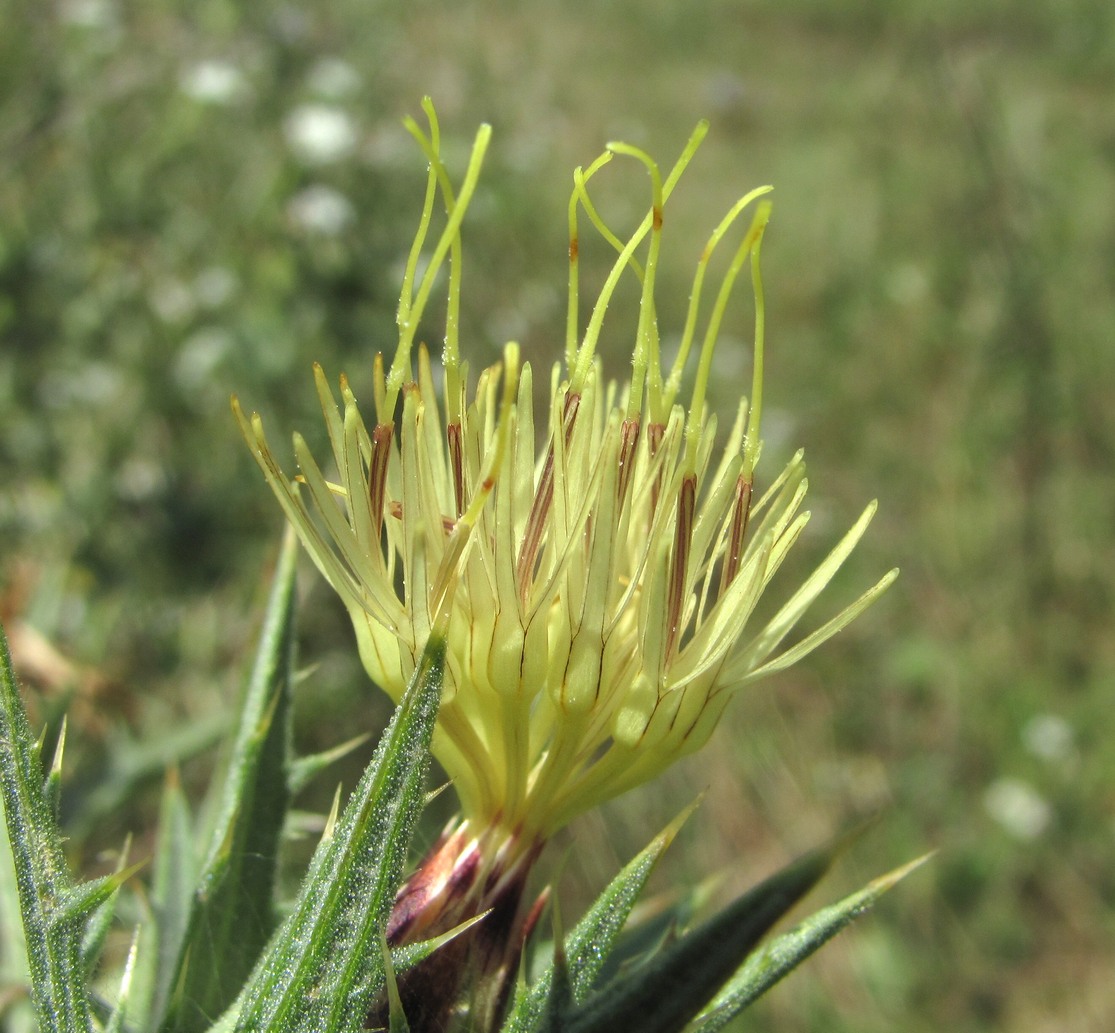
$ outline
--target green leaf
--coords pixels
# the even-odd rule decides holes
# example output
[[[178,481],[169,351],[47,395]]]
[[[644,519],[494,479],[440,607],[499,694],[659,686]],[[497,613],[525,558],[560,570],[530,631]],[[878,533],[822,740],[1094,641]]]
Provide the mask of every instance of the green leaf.
[[[552,968],[551,983],[538,1033],[560,1033],[565,1027],[567,1017],[574,1003],[574,995],[567,956],[564,947],[564,935],[561,923],[559,910],[555,904],[554,913],[554,958]]]
[[[111,874],[73,886],[59,894],[51,920],[57,923],[75,923],[83,929],[93,913],[107,903],[124,882],[143,867],[143,862]]]
[[[555,1011],[561,1012],[561,1005],[551,1000],[555,993],[560,995],[562,983],[566,984],[573,1000],[579,1004],[585,1001],[601,969],[607,960],[625,923],[655,864],[693,809],[692,805],[678,817],[617,875],[575,927],[562,949],[555,951],[555,961],[529,986],[520,986],[501,1030],[505,1033],[534,1033],[553,1025]]]
[[[119,888],[134,874],[145,866],[141,863],[126,867],[127,847],[125,847],[115,873],[109,876],[81,884],[67,892],[62,913],[69,912],[78,920],[83,930],[80,951],[81,962],[87,985],[91,987],[89,1001],[92,1014],[99,1019],[106,1013],[96,991],[92,989],[93,979],[101,959],[103,947],[114,920]]]
[[[117,894],[113,891],[103,903],[98,906],[86,923],[81,946],[81,956],[87,979],[91,979],[99,963],[104,944],[114,919]],[[125,871],[127,858],[130,848],[130,837],[121,853],[117,868],[117,874],[121,876],[118,885],[140,866]]]
[[[638,1030],[642,1033],[675,1033],[700,1012],[764,934],[783,915],[822,877],[842,844],[807,854],[736,900],[700,926],[685,934],[634,970],[611,981],[572,1016],[567,1028],[570,1033],[613,1033],[617,1030]]]
[[[172,981],[162,976],[152,1018],[157,1022],[167,989],[173,987],[163,1028],[174,1033],[195,1033],[208,1027],[212,1016],[224,1012],[241,990],[273,930],[273,895],[279,843],[290,800],[288,784],[291,743],[291,692],[294,646],[294,578],[298,551],[295,537],[288,529],[280,553],[253,670],[248,683],[208,854],[196,883],[184,936],[179,933],[180,918],[173,898],[164,899],[162,954],[172,936],[179,935],[177,962],[171,967]]]
[[[62,766],[67,728],[67,721],[64,715],[55,747],[53,760],[49,771],[46,777],[44,792],[55,822],[60,822],[60,807]]]
[[[362,734],[325,751],[296,758],[291,762],[288,784],[291,795],[296,795],[317,775],[328,767],[364,744],[370,736]]]
[[[162,1022],[178,972],[178,962],[188,926],[198,865],[189,809],[175,769],[171,768],[167,774],[160,805],[157,839],[152,862],[151,914],[140,930],[129,1005],[129,1020],[135,1028],[154,1032]]]
[[[446,945],[472,927],[485,919],[489,912],[483,913],[467,920],[447,931],[435,937],[391,949],[391,967],[398,976],[422,962],[438,949]]]
[[[926,855],[874,880],[861,890],[846,897],[839,902],[813,914],[794,929],[772,940],[750,955],[739,970],[724,986],[697,1020],[688,1027],[688,1033],[712,1033],[719,1030],[855,919],[870,909],[885,892],[928,859],[930,855]]]
[[[27,991],[30,981],[25,940],[20,913],[20,904],[11,849],[5,830],[0,836],[0,1027],[9,1033],[35,1033],[37,1025]]]
[[[121,979],[116,1004],[103,1028],[103,1033],[122,1033],[131,1002],[136,964],[137,952],[139,944],[140,934],[138,928],[132,942]]]
[[[388,1033],[410,1033],[410,1028],[404,1011],[392,962],[390,950],[386,942],[385,936],[381,932],[380,939],[380,952],[384,968],[385,984],[389,1007],[389,1020]]]
[[[63,909],[74,884],[64,858],[60,834],[46,789],[41,759],[16,687],[6,638],[0,628],[0,788],[17,885],[31,979],[31,992],[41,1033],[87,1033],[92,1029],[84,970],[81,957],[81,941],[85,915]]]
[[[431,635],[405,694],[372,759],[339,820],[318,846],[295,907],[276,935],[238,1003],[237,1030],[258,1033],[330,1033],[360,1029],[374,997],[384,984],[384,967],[379,944],[400,881],[415,821],[424,801],[423,783],[444,673],[446,643],[442,637]]]
[[[698,914],[704,913],[715,898],[714,889],[720,880],[713,878],[682,891],[676,889],[668,890],[658,899],[644,900],[624,931],[598,977],[599,985],[614,978],[621,971],[633,967],[662,949],[677,938],[680,930],[690,928]]]

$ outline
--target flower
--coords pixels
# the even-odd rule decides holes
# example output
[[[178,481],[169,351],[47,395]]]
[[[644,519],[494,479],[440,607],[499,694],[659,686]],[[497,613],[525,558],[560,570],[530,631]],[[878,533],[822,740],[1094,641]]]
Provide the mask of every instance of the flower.
[[[289,114],[284,123],[284,131],[288,145],[298,158],[307,164],[314,165],[330,164],[348,157],[355,149],[358,139],[357,128],[348,113],[336,105],[321,103],[307,103],[297,107]]]
[[[1018,840],[1031,841],[1040,837],[1050,825],[1053,815],[1052,807],[1046,799],[1029,783],[1017,778],[1003,777],[992,782],[984,792],[983,801],[986,812],[1009,834]]]
[[[1041,713],[1035,715],[1027,722],[1022,731],[1023,743],[1031,754],[1047,762],[1065,765],[1073,759],[1075,753],[1074,730],[1071,724],[1062,716],[1051,713]]]
[[[240,68],[228,61],[213,59],[198,62],[184,71],[180,80],[180,86],[183,92],[198,102],[222,105],[231,103],[244,93],[246,86],[246,79]]]
[[[440,157],[438,125],[429,104],[430,134],[407,122],[431,162],[424,208],[406,269],[398,314],[399,344],[390,365],[378,354],[373,367],[374,422],[367,424],[348,378],[341,376],[339,402],[319,366],[314,373],[337,473],[332,482],[299,434],[293,437],[299,475],[285,474],[255,414],[247,418],[234,398],[235,414],[268,482],[318,567],[349,608],[367,673],[394,699],[399,699],[434,628],[448,639],[448,668],[432,751],[453,780],[467,827],[515,854],[529,854],[577,814],[646,781],[707,740],[734,692],[797,661],[849,623],[892,582],[894,571],[817,629],[787,648],[786,638],[858,542],[876,509],[873,502],[814,573],[757,627],[755,611],[807,522],[805,465],[800,452],[763,489],[758,479],[764,331],[759,252],[770,209],[764,186],[739,199],[717,226],[699,259],[677,357],[667,369],[661,355],[654,301],[666,203],[708,128],[702,123],[667,176],[639,149],[615,143],[586,170],[577,170],[569,210],[571,267],[565,365],[550,375],[548,416],[536,414],[534,373],[507,344],[502,363],[480,373],[473,391],[458,346],[462,220],[474,193],[491,131],[482,126],[460,189],[455,191]],[[756,299],[753,392],[740,404],[722,446],[706,398],[714,349],[734,281],[749,261]],[[617,154],[642,162],[651,180],[651,209],[626,242],[614,236],[587,193],[590,179]],[[597,353],[609,300],[625,274],[641,281],[641,305],[629,383],[606,380]],[[584,330],[578,326],[580,212],[618,253]],[[431,290],[448,261],[448,314],[441,370],[414,341]],[[698,341],[705,275],[711,257],[745,209],[756,211],[730,261]],[[447,220],[417,277],[439,193]],[[680,402],[682,377],[695,351],[697,368],[687,405]]]
[[[340,191],[322,184],[313,184],[303,189],[291,198],[287,206],[287,214],[293,224],[302,232],[329,237],[339,235],[355,221],[356,213],[351,201]]]
[[[311,91],[318,96],[330,99],[339,99],[353,94],[361,85],[361,77],[355,68],[348,62],[338,57],[326,57],[315,62],[308,74],[308,84]]]
[[[400,989],[413,1028],[441,1028],[468,986],[472,1028],[495,1029],[538,906],[523,913],[525,877],[549,836],[578,814],[651,778],[707,740],[734,692],[797,661],[849,623],[892,582],[895,570],[795,645],[782,645],[862,536],[876,507],[873,502],[818,568],[765,621],[755,621],[756,608],[807,523],[805,466],[800,452],[764,488],[756,476],[761,440],[764,313],[758,255],[770,210],[766,186],[742,196],[718,224],[699,258],[677,356],[668,368],[662,363],[655,300],[665,205],[708,128],[701,123],[666,178],[644,151],[618,142],[575,177],[570,207],[570,280],[565,363],[550,374],[548,415],[536,419],[534,374],[512,342],[500,363],[479,373],[473,390],[458,346],[463,217],[475,192],[491,129],[481,127],[460,189],[454,190],[442,160],[436,116],[427,100],[430,134],[407,122],[431,163],[425,202],[404,275],[398,314],[399,342],[389,367],[380,353],[372,365],[373,424],[367,423],[348,379],[341,375],[339,402],[320,367],[314,373],[338,479],[330,481],[300,434],[293,435],[298,475],[285,474],[257,416],[232,407],[266,479],[315,563],[349,609],[365,669],[394,700],[400,699],[429,641],[446,643],[446,671],[432,750],[455,784],[462,812],[399,891],[385,935],[392,946],[439,934],[484,913],[487,917],[404,977]],[[754,379],[751,400],[742,399],[722,447],[705,399],[719,332],[736,278],[749,261],[755,297]],[[587,189],[591,178],[617,154],[641,162],[651,177],[651,208],[626,242],[615,235],[598,213]],[[607,381],[597,355],[609,302],[625,274],[642,284],[630,382]],[[580,326],[580,212],[618,255],[582,330]],[[448,262],[445,346],[439,371],[416,335],[432,289]],[[755,214],[729,262],[698,341],[705,275],[711,258],[741,214],[753,206]],[[686,406],[679,402],[683,375],[695,350],[696,372]],[[439,194],[447,217],[435,240],[430,231]],[[366,1019],[371,1027],[387,1023],[385,1000]]]

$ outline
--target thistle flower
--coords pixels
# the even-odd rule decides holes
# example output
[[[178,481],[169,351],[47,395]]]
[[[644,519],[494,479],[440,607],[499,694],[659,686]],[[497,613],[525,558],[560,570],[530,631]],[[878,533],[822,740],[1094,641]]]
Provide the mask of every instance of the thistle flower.
[[[339,402],[319,366],[314,373],[338,478],[330,481],[301,436],[293,436],[298,476],[287,475],[267,440],[260,418],[233,407],[263,473],[316,565],[350,610],[366,672],[394,699],[399,699],[432,632],[446,637],[448,666],[433,750],[459,795],[464,824],[448,834],[399,899],[392,938],[403,938],[406,926],[444,925],[432,903],[453,882],[483,883],[489,901],[557,829],[585,810],[644,782],[706,742],[735,692],[799,660],[854,619],[891,583],[893,571],[835,616],[787,647],[787,638],[858,542],[876,509],[873,502],[815,571],[757,626],[753,614],[807,522],[805,465],[800,452],[766,484],[757,476],[761,439],[764,313],[758,256],[770,209],[763,186],[741,197],[716,227],[699,257],[677,355],[666,365],[660,345],[655,300],[666,203],[708,129],[702,122],[667,175],[639,148],[614,143],[586,169],[577,169],[569,207],[570,277],[565,363],[549,377],[549,414],[536,414],[534,371],[508,343],[501,363],[480,373],[473,389],[458,344],[463,218],[474,193],[491,130],[480,128],[464,179],[455,191],[441,158],[437,121],[428,102],[429,134],[407,122],[431,164],[425,202],[405,272],[398,314],[399,342],[390,366],[377,354],[371,371],[375,421],[367,424],[350,382],[341,375]],[[755,300],[754,381],[720,444],[706,398],[719,331],[735,280],[749,262]],[[618,238],[599,215],[588,191],[589,182],[615,155],[636,160],[650,173],[650,209],[628,240]],[[624,275],[642,284],[630,382],[607,380],[597,355],[610,299]],[[581,214],[618,254],[584,326],[580,328],[579,237]],[[439,370],[415,339],[430,294],[448,262],[445,346]],[[704,288],[710,260],[746,211],[754,212],[709,306]],[[419,275],[439,195],[447,218]],[[697,369],[684,402],[682,380],[693,359]]]
[[[408,123],[431,162],[425,207],[407,267],[398,314],[399,344],[389,371],[378,354],[372,367],[376,420],[370,432],[346,377],[341,376],[339,406],[320,367],[313,372],[340,481],[328,481],[300,434],[293,437],[300,477],[287,477],[266,440],[260,418],[235,409],[263,472],[314,561],[351,612],[364,664],[372,679],[398,701],[433,626],[440,622],[449,639],[449,669],[433,751],[452,778],[465,815],[477,828],[494,824],[542,840],[579,813],[650,778],[706,741],[733,692],[797,661],[849,623],[894,579],[893,571],[833,618],[786,650],[782,643],[860,539],[875,509],[873,502],[823,563],[760,629],[750,627],[754,609],[807,522],[805,465],[800,451],[759,496],[755,492],[762,402],[763,312],[758,257],[770,204],[761,202],[722,282],[699,346],[697,375],[686,407],[678,401],[683,372],[695,346],[707,262],[739,215],[770,188],[753,189],[729,210],[700,255],[678,354],[668,372],[662,364],[655,312],[655,289],[665,204],[707,129],[701,124],[665,180],[652,160],[636,148],[614,143],[587,171],[577,170],[569,211],[571,267],[566,368],[553,370],[544,448],[538,454],[533,375],[509,343],[502,365],[483,371],[470,398],[458,344],[462,219],[474,192],[490,132],[481,128],[461,190],[455,194],[440,156],[437,124],[431,109],[431,136]],[[750,258],[756,301],[754,384],[719,449],[705,398],[722,317],[737,274]],[[652,209],[626,243],[618,240],[601,220],[586,190],[590,178],[617,153],[643,162],[652,180]],[[642,295],[631,381],[622,385],[605,380],[596,355],[608,302],[625,271],[641,279]],[[578,333],[579,209],[619,253],[583,333]],[[416,373],[410,368],[418,325],[442,264],[450,263],[442,405],[429,353],[419,346]],[[439,188],[448,216],[416,290],[414,284]],[[647,240],[645,266],[634,255]]]

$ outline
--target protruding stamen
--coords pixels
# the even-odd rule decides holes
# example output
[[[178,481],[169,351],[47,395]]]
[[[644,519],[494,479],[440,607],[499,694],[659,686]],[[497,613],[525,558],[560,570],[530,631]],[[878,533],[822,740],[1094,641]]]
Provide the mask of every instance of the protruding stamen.
[[[585,183],[600,168],[613,158],[611,151],[606,151],[589,166],[587,172],[579,167],[574,170],[574,190],[570,198],[568,213],[569,235],[569,256],[570,264],[567,313],[566,364],[567,371],[572,372],[576,362],[578,345],[579,294],[579,256],[580,252],[577,213],[579,203],[585,203],[586,209],[592,217],[591,202],[587,202]]]
[[[440,184],[447,213],[447,221],[430,256],[413,299],[409,301],[410,283],[405,283],[399,311],[399,342],[391,367],[387,374],[385,407],[392,411],[409,371],[411,349],[419,323],[440,269],[447,255],[459,240],[460,226],[477,184],[481,167],[491,134],[491,126],[484,124],[478,130],[464,179],[458,193],[454,196],[438,149],[436,124],[431,121],[431,137],[427,137],[411,118],[403,122],[422,148],[430,162],[430,183],[426,204],[432,204],[429,193],[435,183]],[[416,263],[416,252],[421,246],[417,240],[410,260]],[[414,271],[408,261],[408,275],[413,277]],[[419,236],[424,240],[425,222]],[[426,208],[422,217],[426,220]]]
[[[769,202],[761,202],[745,237],[737,249],[722,280],[707,326],[701,350],[686,430],[686,468],[690,471],[695,470],[696,454],[703,426],[705,393],[711,376],[711,366],[723,316],[737,276],[744,262],[759,243],[770,216],[771,206]],[[760,187],[742,199],[732,211],[741,210],[748,200],[766,191]],[[729,221],[727,217],[720,226],[726,228]],[[756,398],[753,389],[752,404],[754,409]]]
[[[753,381],[750,412],[744,442],[744,474],[750,477],[757,461],[761,443],[762,392],[764,369],[765,310],[760,261],[762,238],[761,228],[752,249],[751,266],[755,313],[754,358],[753,363]],[[758,218],[769,219],[770,207],[768,202],[760,210]]]
[[[652,201],[650,214],[651,236],[644,274],[642,278],[642,290],[627,414],[631,418],[638,413],[642,404],[645,381],[649,370],[652,383],[652,391],[657,389],[660,378],[660,362],[656,312],[654,298],[655,282],[664,216],[665,195],[661,175],[656,163],[641,149],[621,144],[611,143],[609,149],[635,158],[644,164],[650,176],[652,185]]]

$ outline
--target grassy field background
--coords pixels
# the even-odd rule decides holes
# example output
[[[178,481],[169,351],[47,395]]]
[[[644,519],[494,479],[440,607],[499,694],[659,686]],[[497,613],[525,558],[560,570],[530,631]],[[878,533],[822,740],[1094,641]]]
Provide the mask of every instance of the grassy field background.
[[[767,1000],[744,1027],[795,1030],[1103,1030],[1115,1024],[1115,841],[1114,742],[1115,426],[1115,12],[1097,0],[1012,4],[1003,0],[602,2],[579,10],[553,2],[324,4],[79,0],[43,5],[2,0],[0,14],[0,611],[41,721],[71,712],[66,822],[76,864],[92,872],[130,830],[142,851],[166,763],[200,790],[212,765],[211,743],[240,681],[281,521],[227,412],[232,390],[279,427],[319,434],[309,363],[366,377],[373,351],[392,348],[394,302],[421,195],[423,164],[399,120],[433,95],[451,155],[461,158],[481,119],[496,130],[481,193],[466,225],[465,345],[478,365],[514,336],[538,368],[557,360],[563,339],[569,173],[619,137],[670,163],[699,117],[713,128],[670,209],[660,321],[680,328],[695,254],[726,206],[754,184],[775,184],[775,214],[764,249],[768,320],[768,471],[800,444],[808,450],[814,515],[802,569],[877,495],[880,515],[836,589],[847,597],[893,564],[904,574],[881,603],[819,655],[737,702],[708,750],[670,775],[661,791],[636,793],[577,826],[568,838],[562,893],[581,900],[701,788],[709,792],[662,874],[661,887],[722,875],[715,893],[733,893],[865,811],[883,807],[883,818],[826,887],[830,897],[931,848],[937,859]],[[308,677],[298,745],[309,751],[382,726],[387,710],[359,670],[344,613],[308,568],[301,616]],[[739,349],[724,348],[714,403],[727,411],[749,383],[748,318],[738,309]],[[610,169],[601,196],[619,223],[647,204],[646,176],[634,166]],[[634,312],[619,309],[605,361],[622,375]],[[327,809],[333,782],[306,798],[307,812]],[[351,787],[367,749],[334,773]]]

